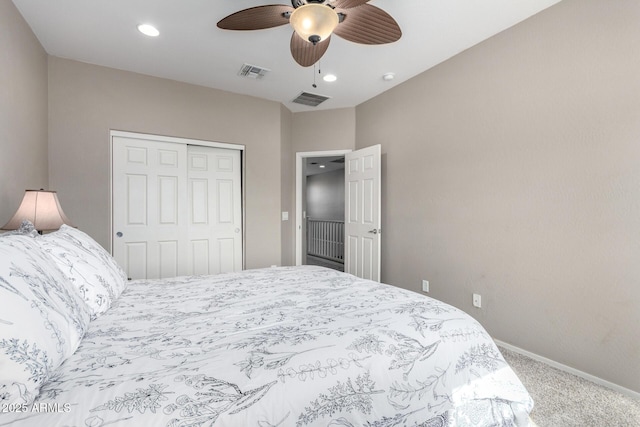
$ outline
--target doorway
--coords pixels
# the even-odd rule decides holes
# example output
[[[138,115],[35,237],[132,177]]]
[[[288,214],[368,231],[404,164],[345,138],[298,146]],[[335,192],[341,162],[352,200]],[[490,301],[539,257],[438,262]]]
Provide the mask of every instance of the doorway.
[[[380,281],[381,215],[381,145],[377,144],[354,151],[349,150],[297,153],[296,158],[296,265],[302,265],[305,252],[303,242],[305,237],[304,192],[303,194],[305,175],[303,171],[305,164],[305,159],[312,157],[327,157],[344,155],[345,159],[344,177],[345,181],[344,226],[344,266],[345,272],[370,280]]]
[[[344,234],[345,198],[345,180],[344,165],[345,157],[341,156],[319,157],[310,157],[306,159],[304,171],[305,179],[303,194],[303,241],[303,264],[323,266],[344,272]]]
[[[296,265],[303,265],[307,264],[307,210],[306,202],[307,182],[307,163],[318,163],[315,165],[310,165],[313,171],[320,171],[327,168],[327,164],[324,160],[320,161],[318,159],[330,159],[344,158],[344,155],[351,152],[353,150],[331,150],[333,151],[300,152],[296,154],[296,251]],[[320,168],[321,163],[325,165],[325,168]],[[344,222],[344,204],[342,216]],[[323,216],[327,213],[326,211],[321,215]]]

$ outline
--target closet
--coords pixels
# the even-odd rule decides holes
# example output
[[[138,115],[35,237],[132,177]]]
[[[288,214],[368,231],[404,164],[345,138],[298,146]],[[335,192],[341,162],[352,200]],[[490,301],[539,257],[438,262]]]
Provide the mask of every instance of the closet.
[[[243,269],[242,156],[244,146],[132,133],[111,131],[112,155],[112,240],[113,256],[123,267],[131,279],[158,278],[237,271]]]

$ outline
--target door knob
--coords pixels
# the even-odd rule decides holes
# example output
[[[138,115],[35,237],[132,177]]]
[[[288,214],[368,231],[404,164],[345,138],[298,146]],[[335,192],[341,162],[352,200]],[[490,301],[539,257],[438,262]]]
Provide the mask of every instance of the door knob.
[[[239,233],[240,231],[240,229],[239,228],[235,228],[234,232],[235,230],[235,233]]]
[[[122,237],[123,235],[123,233],[121,232],[117,232],[116,235],[118,238]]]
[[[369,233],[377,234],[378,232],[378,230],[376,229],[372,229],[374,230],[369,230]]]

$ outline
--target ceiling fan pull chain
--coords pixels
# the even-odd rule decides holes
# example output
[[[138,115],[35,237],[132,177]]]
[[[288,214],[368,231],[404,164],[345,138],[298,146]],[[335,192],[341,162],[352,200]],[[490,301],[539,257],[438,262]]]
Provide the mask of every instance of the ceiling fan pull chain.
[[[316,81],[316,72],[315,74],[316,68],[316,63],[314,63],[313,80],[312,88],[313,86],[313,88],[317,88]]]

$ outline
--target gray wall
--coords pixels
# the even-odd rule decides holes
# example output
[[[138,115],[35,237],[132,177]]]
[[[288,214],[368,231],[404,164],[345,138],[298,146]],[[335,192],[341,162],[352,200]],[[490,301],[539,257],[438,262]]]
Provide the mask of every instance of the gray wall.
[[[419,292],[421,278],[431,281],[431,296],[453,304],[476,316],[494,337],[640,393],[640,54],[640,1],[565,0],[522,23],[357,107],[357,148],[380,143],[383,151],[383,203],[382,280]],[[472,292],[483,294],[483,309],[472,308]]]
[[[354,149],[355,145],[356,125],[355,127],[356,108],[342,108],[344,109],[326,110],[322,110],[314,112],[308,112],[294,113],[292,123],[292,148],[293,152],[305,152],[350,149]],[[295,155],[294,157],[294,168],[295,166]]]
[[[11,1],[0,1],[0,228],[12,217],[21,202],[25,189],[48,189],[47,130],[47,55],[35,36]]]
[[[306,206],[307,216],[314,219],[333,220],[344,220],[345,202],[344,169],[341,169],[333,171],[307,176],[306,185]]]
[[[240,144],[246,145],[246,180],[244,184],[246,195],[246,263],[248,268],[281,264],[280,196],[281,188],[281,104],[236,94],[54,57],[49,58],[49,177],[51,185],[59,190],[65,211],[78,227],[86,231],[105,247],[110,247],[110,185],[109,130],[120,130]]]
[[[295,265],[295,189],[291,182],[295,182],[295,167],[290,166],[295,164],[295,154],[293,151],[293,145],[291,133],[293,116],[291,112],[283,106],[281,106],[281,134],[282,138],[281,149],[281,208],[282,212],[288,212],[289,219],[281,222],[281,239],[282,243],[281,252],[281,263],[286,266]]]

